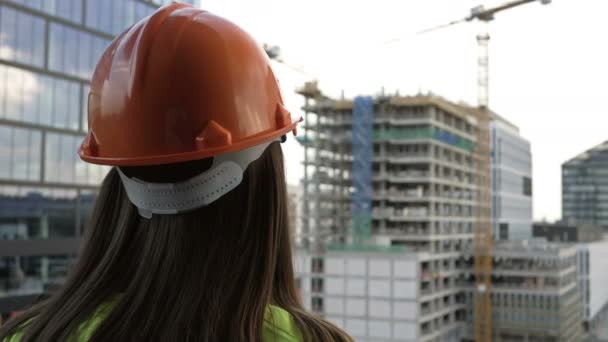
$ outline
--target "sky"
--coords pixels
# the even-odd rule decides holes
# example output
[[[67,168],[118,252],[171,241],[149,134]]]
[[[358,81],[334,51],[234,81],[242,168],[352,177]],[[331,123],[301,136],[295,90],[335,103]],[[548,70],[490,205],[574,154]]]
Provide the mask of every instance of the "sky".
[[[451,100],[476,104],[477,68],[477,46],[475,37],[483,28],[481,23],[471,22],[421,35],[415,32],[467,16],[471,8],[481,4],[491,6],[508,0],[310,0],[304,1],[282,0],[202,0],[203,8],[233,21],[252,34],[259,42],[280,46],[284,61],[292,67],[272,62],[287,104],[293,115],[300,115],[303,98],[293,92],[307,80],[317,79],[324,93],[337,98],[343,91],[346,97],[378,94],[383,87],[389,93],[398,91],[403,95],[431,92]],[[608,83],[608,21],[604,19],[608,11],[608,0],[553,0],[549,6],[533,3],[499,14],[489,26],[490,39],[490,108],[520,127],[521,135],[531,142],[533,162],[533,215],[536,220],[561,218],[561,164],[576,155],[608,139],[608,109],[604,104]],[[291,138],[284,146],[288,183],[297,184],[302,176],[303,149]]]

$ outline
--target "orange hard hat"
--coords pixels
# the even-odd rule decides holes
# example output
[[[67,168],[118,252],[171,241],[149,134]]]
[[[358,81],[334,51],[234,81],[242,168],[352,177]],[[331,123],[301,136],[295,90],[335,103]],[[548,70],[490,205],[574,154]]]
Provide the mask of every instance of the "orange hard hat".
[[[134,166],[164,164],[201,159],[241,150],[276,139],[295,129],[300,120],[293,120],[284,106],[279,87],[265,52],[250,35],[228,20],[184,4],[172,3],[161,8],[117,37],[105,51],[94,72],[88,102],[89,132],[79,150],[80,157],[87,162],[118,166]]]

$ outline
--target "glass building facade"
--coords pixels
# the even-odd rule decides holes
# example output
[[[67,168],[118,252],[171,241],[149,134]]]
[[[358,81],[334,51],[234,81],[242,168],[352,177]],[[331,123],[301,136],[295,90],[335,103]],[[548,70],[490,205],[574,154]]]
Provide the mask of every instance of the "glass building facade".
[[[518,128],[497,116],[491,123],[492,199],[493,232],[496,240],[522,240],[532,238],[532,163],[530,143],[519,134]]]
[[[608,227],[608,141],[599,145],[573,158],[562,165],[562,215],[564,220],[571,224],[592,224],[600,226]]]
[[[90,213],[97,188],[109,168],[83,163],[75,153],[87,130],[86,101],[89,89],[89,81],[99,57],[115,35],[172,0],[2,0],[0,4],[0,322],[10,313],[29,303],[36,297],[62,282],[78,250],[83,228]],[[198,6],[198,0],[184,1]]]

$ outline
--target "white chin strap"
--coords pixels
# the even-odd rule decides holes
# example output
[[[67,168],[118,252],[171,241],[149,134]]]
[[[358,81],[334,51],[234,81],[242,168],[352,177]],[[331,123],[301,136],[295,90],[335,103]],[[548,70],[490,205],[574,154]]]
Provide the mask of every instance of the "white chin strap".
[[[275,141],[270,141],[247,149],[214,157],[211,167],[206,171],[188,180],[177,183],[150,183],[134,178],[127,177],[118,166],[117,169],[129,199],[138,209],[140,216],[151,219],[152,214],[175,214],[188,211],[208,205],[238,186],[242,180],[243,174],[250,163],[258,159],[269,145]]]

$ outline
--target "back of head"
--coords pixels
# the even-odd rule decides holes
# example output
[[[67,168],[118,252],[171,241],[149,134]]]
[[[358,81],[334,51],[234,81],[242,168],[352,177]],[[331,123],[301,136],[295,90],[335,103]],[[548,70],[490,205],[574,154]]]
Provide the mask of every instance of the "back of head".
[[[349,337],[334,326],[303,311],[295,287],[282,152],[278,141],[297,126],[283,106],[278,86],[262,50],[258,51],[252,39],[235,25],[208,13],[184,5],[170,4],[126,31],[111,44],[97,67],[89,96],[89,133],[79,152],[85,161],[114,166],[102,184],[80,256],[61,290],[0,329],[0,340],[18,331],[23,331],[22,341],[66,341],[80,335],[91,341],[257,341],[262,339],[264,322],[272,319],[268,309],[272,304],[289,312],[305,341],[349,341]],[[206,53],[197,44],[223,51]],[[228,80],[214,89],[214,79]],[[244,73],[248,80],[233,84]],[[196,63],[209,62],[202,70]]]

